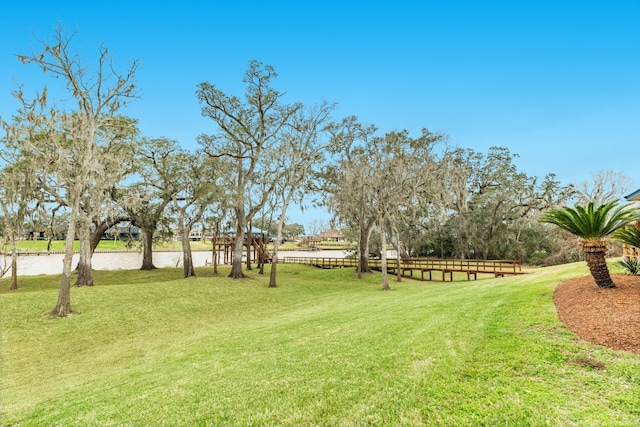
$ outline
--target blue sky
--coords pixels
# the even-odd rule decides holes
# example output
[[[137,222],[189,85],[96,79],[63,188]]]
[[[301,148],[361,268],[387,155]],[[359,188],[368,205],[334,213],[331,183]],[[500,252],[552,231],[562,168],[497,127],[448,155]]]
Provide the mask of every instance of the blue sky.
[[[485,152],[491,146],[503,146],[518,154],[517,167],[535,177],[554,172],[563,184],[589,180],[594,172],[609,170],[625,174],[640,187],[640,0],[436,1],[255,1],[149,2],[116,0],[108,3],[76,2],[15,2],[3,6],[0,29],[0,116],[8,119],[17,107],[9,94],[21,82],[28,94],[49,82],[36,67],[19,64],[14,54],[29,53],[38,45],[33,37],[50,38],[57,23],[78,31],[74,47],[89,60],[101,41],[110,49],[120,70],[136,57],[142,63],[136,78],[143,95],[125,113],[139,120],[143,136],[174,138],[186,147],[196,147],[196,136],[214,130],[211,121],[201,116],[195,93],[197,83],[208,81],[230,94],[243,95],[242,76],[251,58],[274,66],[280,76],[273,86],[286,93],[286,100],[312,104],[324,100],[339,103],[335,116],[357,115],[362,122],[376,125],[382,132],[405,129],[417,135],[422,127],[447,134],[452,144]],[[322,217],[311,212],[304,217],[291,213],[292,220],[305,223]]]

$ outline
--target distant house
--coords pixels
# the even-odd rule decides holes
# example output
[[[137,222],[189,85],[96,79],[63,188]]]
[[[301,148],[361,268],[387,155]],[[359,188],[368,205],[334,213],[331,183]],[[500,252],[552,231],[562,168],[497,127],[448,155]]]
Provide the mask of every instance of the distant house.
[[[344,242],[345,240],[345,236],[341,233],[335,229],[331,229],[324,232],[320,233],[317,237],[324,241],[340,242]]]
[[[626,245],[623,245],[623,255],[627,257],[640,257],[640,248],[637,248]],[[640,189],[639,189],[625,197],[625,199],[631,202],[640,202]],[[640,222],[635,222],[637,223],[630,225],[640,229]]]
[[[205,236],[203,230],[199,229],[195,229],[191,230],[188,237],[190,241],[203,241]]]
[[[22,234],[21,238],[24,240],[46,240],[47,238],[44,231],[32,230],[27,230]]]
[[[141,237],[141,231],[139,227],[133,225],[129,222],[122,222],[107,229],[103,235],[101,240],[113,240],[115,239],[125,241],[129,240],[133,240],[138,241]],[[94,229],[93,223],[91,229]]]

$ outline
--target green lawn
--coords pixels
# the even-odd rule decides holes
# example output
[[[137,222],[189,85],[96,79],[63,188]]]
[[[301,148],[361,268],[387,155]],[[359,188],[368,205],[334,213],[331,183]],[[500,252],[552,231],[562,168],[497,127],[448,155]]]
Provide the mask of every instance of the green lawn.
[[[40,315],[55,305],[59,276],[38,276],[21,279],[21,291],[9,293],[7,278],[0,281],[1,358],[0,425],[129,426],[256,425],[337,426],[386,425],[509,426],[637,426],[640,422],[640,358],[634,354],[614,351],[580,341],[558,321],[552,299],[554,289],[560,281],[587,273],[583,263],[541,269],[529,275],[464,282],[391,282],[392,292],[380,292],[379,274],[357,281],[352,270],[320,270],[298,265],[279,265],[279,288],[267,289],[268,274],[241,281],[212,276],[211,269],[198,269],[199,278],[180,279],[181,270],[95,272],[96,287],[72,289],[72,305],[83,314],[57,319]],[[596,370],[597,362],[607,367]]]

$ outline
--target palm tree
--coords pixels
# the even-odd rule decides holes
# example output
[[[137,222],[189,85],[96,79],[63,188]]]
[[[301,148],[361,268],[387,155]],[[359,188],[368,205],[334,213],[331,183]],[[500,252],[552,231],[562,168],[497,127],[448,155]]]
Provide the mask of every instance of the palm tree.
[[[633,247],[640,249],[640,228],[631,227],[627,228],[622,228],[618,230],[612,234],[612,238]]]
[[[599,288],[615,288],[607,266],[605,257],[607,246],[607,238],[617,230],[632,221],[638,219],[638,212],[628,207],[618,206],[618,201],[614,201],[598,206],[590,202],[586,207],[582,206],[566,207],[551,210],[542,216],[540,221],[553,224],[581,238],[580,244],[583,250],[588,267],[596,283]]]
[[[640,250],[640,223],[637,224],[621,228],[612,234],[613,239],[629,246],[636,248],[635,252],[631,249],[630,253],[636,256],[624,256],[622,260],[618,261],[617,265],[623,269],[627,274],[640,275],[640,256],[637,251]]]

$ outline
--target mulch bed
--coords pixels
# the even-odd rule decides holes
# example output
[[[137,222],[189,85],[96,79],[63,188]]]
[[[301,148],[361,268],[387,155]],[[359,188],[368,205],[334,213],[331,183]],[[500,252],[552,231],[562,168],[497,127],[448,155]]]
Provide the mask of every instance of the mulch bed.
[[[617,350],[622,350],[640,354],[640,276],[618,275],[611,276],[616,286],[614,289],[599,289],[590,275],[566,281],[560,284],[554,294],[554,300],[560,320],[583,340]]]

